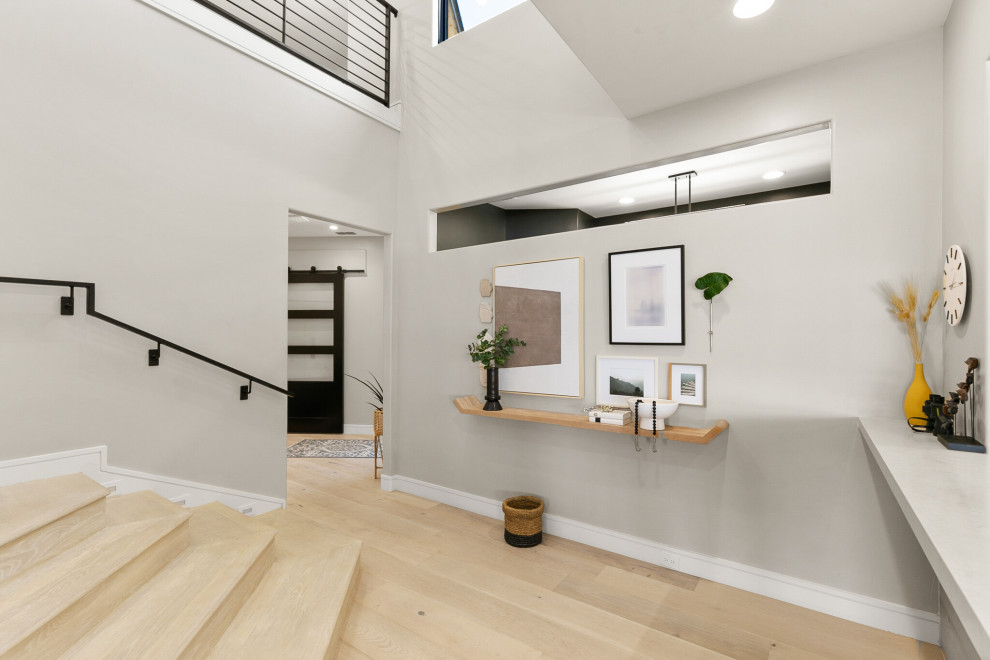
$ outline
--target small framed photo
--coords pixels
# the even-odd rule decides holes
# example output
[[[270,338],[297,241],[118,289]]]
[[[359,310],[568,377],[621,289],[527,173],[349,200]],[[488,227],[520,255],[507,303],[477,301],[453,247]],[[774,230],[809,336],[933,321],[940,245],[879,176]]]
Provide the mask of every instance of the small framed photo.
[[[658,362],[657,358],[621,357],[597,356],[597,370],[596,405],[609,405],[628,408],[628,397],[656,398],[657,390],[657,376]]]
[[[682,405],[699,406],[706,406],[706,365],[700,364],[684,364],[670,363],[669,368],[669,399]]]
[[[684,345],[684,245],[609,253],[609,343],[617,344]]]

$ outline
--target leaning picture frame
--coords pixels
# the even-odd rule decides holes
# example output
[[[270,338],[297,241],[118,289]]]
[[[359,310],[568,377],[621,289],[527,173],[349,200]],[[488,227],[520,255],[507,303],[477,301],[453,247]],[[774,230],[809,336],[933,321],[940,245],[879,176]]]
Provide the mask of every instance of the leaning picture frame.
[[[684,345],[684,245],[678,245],[610,253],[608,257],[609,287],[609,344]]]
[[[633,397],[653,399],[657,397],[657,387],[658,359],[647,357],[629,357],[597,356],[596,365],[596,405],[610,405],[614,407],[629,408],[628,398]]]
[[[668,398],[682,405],[695,406],[705,406],[707,385],[706,364],[693,364],[671,363],[668,369]]]
[[[507,325],[509,335],[525,341],[526,345],[518,348],[499,371],[501,390],[506,393],[577,398],[583,397],[583,257],[572,257],[559,259],[494,266],[492,280],[493,286],[494,328]]]

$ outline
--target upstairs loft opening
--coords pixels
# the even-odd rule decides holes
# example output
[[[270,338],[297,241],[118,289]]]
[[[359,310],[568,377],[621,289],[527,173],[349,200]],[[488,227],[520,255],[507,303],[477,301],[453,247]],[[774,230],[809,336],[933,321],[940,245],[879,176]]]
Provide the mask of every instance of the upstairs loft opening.
[[[674,215],[787,200],[831,193],[831,121],[722,146],[509,196],[436,209],[436,250],[445,250],[556,233],[601,227]]]

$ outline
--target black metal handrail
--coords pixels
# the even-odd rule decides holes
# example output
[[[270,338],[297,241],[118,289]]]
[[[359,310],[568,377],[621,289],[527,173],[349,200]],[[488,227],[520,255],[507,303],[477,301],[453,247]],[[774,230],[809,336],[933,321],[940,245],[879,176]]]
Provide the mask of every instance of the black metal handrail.
[[[251,392],[252,383],[256,383],[285,395],[292,396],[290,392],[273,384],[153,334],[140,329],[101,313],[95,309],[95,283],[72,281],[8,277],[0,277],[0,283],[8,283],[42,286],[69,287],[69,295],[61,298],[60,315],[74,315],[75,305],[74,293],[76,288],[85,289],[87,293],[86,314],[157,343],[157,348],[149,349],[149,366],[158,366],[161,354],[161,347],[165,346],[218,368],[248,379],[248,384],[240,387],[240,398],[245,401]]]
[[[274,45],[309,63],[344,83],[388,106],[390,102],[390,58],[391,20],[399,11],[384,0],[194,0],[200,4],[221,15]]]

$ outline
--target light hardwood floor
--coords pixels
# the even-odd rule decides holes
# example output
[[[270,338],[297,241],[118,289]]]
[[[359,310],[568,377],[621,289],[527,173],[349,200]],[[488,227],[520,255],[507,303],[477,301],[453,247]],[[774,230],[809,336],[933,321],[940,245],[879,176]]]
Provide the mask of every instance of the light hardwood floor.
[[[804,660],[817,658],[942,660],[943,654],[937,647],[552,536],[535,548],[519,549],[504,544],[502,522],[402,493],[380,491],[380,482],[372,478],[372,459],[288,459],[288,509],[363,541],[356,596],[343,631],[338,657],[343,660],[371,658],[418,658],[595,659],[626,658]],[[306,437],[331,437],[289,435],[287,445]]]

